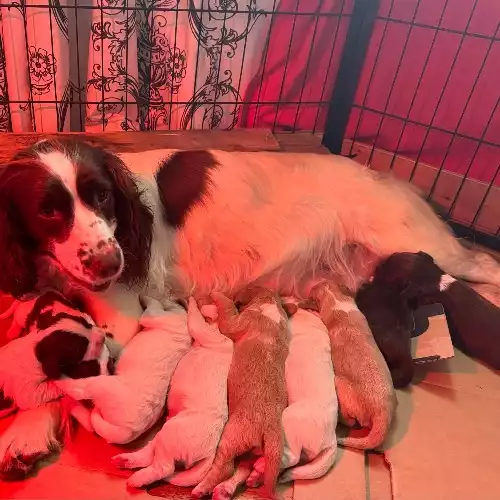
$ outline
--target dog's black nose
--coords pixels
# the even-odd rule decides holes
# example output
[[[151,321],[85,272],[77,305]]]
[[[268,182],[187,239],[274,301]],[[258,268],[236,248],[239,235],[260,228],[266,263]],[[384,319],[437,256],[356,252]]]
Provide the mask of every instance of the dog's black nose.
[[[122,265],[122,254],[119,248],[115,246],[110,246],[100,255],[96,256],[92,261],[91,266],[91,270],[96,277],[103,279],[114,277],[119,272]]]

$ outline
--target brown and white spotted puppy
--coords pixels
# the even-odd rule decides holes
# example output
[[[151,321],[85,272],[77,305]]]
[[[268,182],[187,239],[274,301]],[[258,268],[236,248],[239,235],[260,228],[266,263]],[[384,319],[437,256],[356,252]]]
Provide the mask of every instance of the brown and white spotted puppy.
[[[335,374],[335,382],[341,414],[346,425],[353,426],[357,423],[363,427],[371,428],[367,437],[351,437],[339,438],[338,442],[346,446],[361,449],[374,449],[382,444],[388,432],[397,403],[389,370],[385,361],[374,340],[373,335],[363,314],[359,311],[353,298],[345,293],[333,282],[322,282],[311,290],[311,296],[319,301],[321,317],[328,329],[331,345],[332,358]]]
[[[284,442],[282,423],[282,414],[287,405],[287,398],[285,376],[285,363],[289,349],[289,339],[287,317],[276,294],[268,289],[253,287],[244,290],[236,299],[242,306],[239,313],[231,300],[219,293],[213,293],[212,297],[218,308],[220,332],[234,341],[233,358],[228,377],[228,394],[229,416],[212,467],[203,480],[193,491],[193,496],[199,498],[214,491],[214,497],[220,499],[232,498],[234,491],[223,483],[234,474],[234,459],[250,451],[262,451],[266,459],[266,467],[264,473],[264,490],[266,495],[273,497],[279,471]]]

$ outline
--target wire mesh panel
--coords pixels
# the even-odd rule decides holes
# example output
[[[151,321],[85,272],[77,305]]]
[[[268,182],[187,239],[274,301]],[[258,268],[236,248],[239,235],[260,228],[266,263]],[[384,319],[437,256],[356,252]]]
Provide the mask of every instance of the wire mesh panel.
[[[17,132],[94,131],[267,127],[281,131],[307,130],[315,132],[323,129],[336,69],[349,23],[353,0],[22,0],[13,2],[0,1],[1,24],[0,49],[0,130]]]
[[[498,72],[500,61],[500,3],[486,0],[381,0],[344,137],[344,153],[356,156],[376,170],[391,171],[398,176],[409,180],[421,188],[446,219],[457,222],[466,227],[495,237],[491,242],[498,246],[500,230],[500,122]]]

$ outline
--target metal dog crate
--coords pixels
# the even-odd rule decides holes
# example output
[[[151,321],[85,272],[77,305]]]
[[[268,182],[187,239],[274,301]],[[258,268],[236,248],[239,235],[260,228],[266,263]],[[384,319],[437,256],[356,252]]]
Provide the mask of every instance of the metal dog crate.
[[[0,1],[0,131],[18,132],[219,129],[268,127],[276,134],[310,134],[334,153],[348,155],[376,170],[389,171],[418,185],[458,234],[495,248],[500,248],[500,119],[498,86],[500,2],[484,0],[24,0],[8,2]]]

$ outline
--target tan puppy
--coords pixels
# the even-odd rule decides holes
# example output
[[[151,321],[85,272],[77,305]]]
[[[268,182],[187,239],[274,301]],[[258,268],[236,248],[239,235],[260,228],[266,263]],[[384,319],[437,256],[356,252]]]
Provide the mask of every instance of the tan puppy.
[[[385,361],[376,344],[365,318],[357,307],[353,298],[343,292],[338,286],[331,282],[322,282],[311,290],[311,296],[319,301],[321,317],[328,329],[331,345],[332,358],[335,374],[335,381],[341,414],[346,424],[352,427],[357,422],[363,427],[367,427],[371,429],[367,436],[358,438],[353,437],[339,438],[338,443],[360,449],[372,449],[382,444],[388,432],[397,403],[389,370]]]
[[[232,476],[234,469],[234,458],[252,450],[262,450],[267,462],[264,474],[264,484],[266,495],[273,497],[279,471],[284,442],[282,423],[282,414],[287,405],[287,398],[285,376],[285,363],[289,348],[287,317],[276,295],[267,289],[256,287],[245,290],[238,298],[244,309],[239,314],[231,300],[218,293],[213,293],[212,297],[218,308],[220,332],[234,341],[234,354],[228,377],[228,394],[229,418],[224,430],[212,467],[203,480],[193,491],[193,496],[199,498],[212,492],[215,487]],[[219,499],[232,497],[233,488],[224,488],[225,483],[213,493]]]

